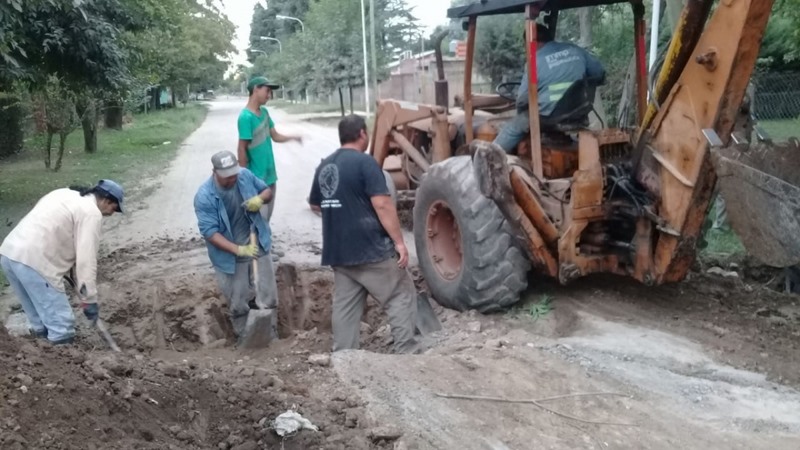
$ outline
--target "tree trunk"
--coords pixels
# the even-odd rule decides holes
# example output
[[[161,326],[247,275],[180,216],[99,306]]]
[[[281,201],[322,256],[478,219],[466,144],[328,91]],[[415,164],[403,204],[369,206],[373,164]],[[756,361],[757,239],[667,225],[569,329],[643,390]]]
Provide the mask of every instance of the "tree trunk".
[[[59,146],[56,163],[53,169],[55,172],[59,171],[62,165],[62,161],[65,148],[66,139],[68,134],[67,132],[63,132],[59,133],[59,142]]]
[[[117,100],[106,102],[104,116],[104,124],[107,129],[122,130],[123,122],[123,107],[121,101]]]
[[[0,92],[0,131],[0,159],[17,153],[22,150],[24,141],[23,115],[23,110],[20,104],[20,99],[16,95]]]
[[[636,87],[636,58],[634,54],[630,59],[623,89],[618,106],[617,119],[617,127],[623,127],[638,123],[639,118],[635,99]]]
[[[352,85],[348,85],[349,92],[350,112],[351,114],[355,114],[354,107],[353,94],[353,90]]]
[[[589,7],[578,8],[580,32],[580,36],[579,45],[584,48],[590,48],[593,42],[592,33],[592,18],[591,14],[593,8]]]
[[[80,118],[84,136],[84,151],[91,154],[97,152],[97,111],[94,99],[88,97],[84,97],[76,102],[76,110]]]
[[[343,94],[341,86],[339,88],[338,86],[338,91],[340,103],[341,116],[344,117],[345,115],[345,108]]]
[[[175,90],[174,86],[171,90],[172,107],[175,108],[177,107]]]
[[[45,145],[42,151],[45,168],[49,170],[51,165],[51,151],[53,136],[53,132],[47,130],[47,133]]]

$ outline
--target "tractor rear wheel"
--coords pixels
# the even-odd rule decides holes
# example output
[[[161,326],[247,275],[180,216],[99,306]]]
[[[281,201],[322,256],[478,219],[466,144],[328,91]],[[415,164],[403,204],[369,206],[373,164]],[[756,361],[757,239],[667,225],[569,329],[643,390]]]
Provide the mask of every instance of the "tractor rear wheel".
[[[458,310],[475,309],[483,313],[498,311],[506,308],[518,301],[520,293],[526,288],[530,263],[506,230],[507,222],[497,206],[480,192],[470,156],[456,156],[431,166],[423,178],[417,191],[414,209],[414,232],[420,268],[435,299],[444,306]]]

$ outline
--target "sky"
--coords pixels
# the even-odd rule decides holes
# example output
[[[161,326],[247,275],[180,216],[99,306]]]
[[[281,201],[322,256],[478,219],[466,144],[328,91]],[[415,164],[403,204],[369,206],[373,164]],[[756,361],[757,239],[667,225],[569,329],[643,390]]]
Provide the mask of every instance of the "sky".
[[[266,3],[269,7],[269,0],[223,0],[224,12],[237,28],[236,37],[234,43],[238,52],[233,58],[232,69],[246,61],[246,55],[244,51],[249,45],[250,24],[254,7],[257,2]],[[411,7],[421,26],[429,33],[439,24],[447,23],[446,11],[450,4],[450,0],[406,0],[407,4]],[[363,0],[367,4],[368,0]]]

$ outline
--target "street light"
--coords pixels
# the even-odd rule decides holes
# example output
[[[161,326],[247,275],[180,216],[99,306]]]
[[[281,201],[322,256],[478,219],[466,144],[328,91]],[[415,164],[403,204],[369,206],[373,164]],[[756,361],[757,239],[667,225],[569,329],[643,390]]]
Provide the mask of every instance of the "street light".
[[[298,18],[295,17],[282,15],[278,14],[275,18],[282,20],[293,20],[299,22],[301,26],[301,30],[303,33],[305,32],[304,25],[303,21]],[[306,103],[309,104],[309,100],[308,96],[307,87],[305,90]]]
[[[276,15],[277,20],[278,19],[285,20],[292,20],[296,21],[300,23],[302,32],[304,32],[304,26],[303,21],[295,17],[282,15]]]
[[[282,53],[282,48],[281,41],[278,39],[264,36],[260,36],[260,40],[265,40],[274,41],[278,43],[279,47],[279,52]],[[285,99],[285,90],[283,85],[281,85],[282,99]]]
[[[282,48],[281,41],[278,39],[270,37],[263,36],[259,36],[261,40],[265,40],[274,41],[278,43],[279,47],[279,52],[282,52]]]
[[[367,52],[366,27],[366,20],[365,13],[364,0],[361,0],[361,10],[362,32],[363,61],[364,77],[364,84],[366,114],[368,120],[370,116],[369,91],[368,83],[369,77],[368,73]]]

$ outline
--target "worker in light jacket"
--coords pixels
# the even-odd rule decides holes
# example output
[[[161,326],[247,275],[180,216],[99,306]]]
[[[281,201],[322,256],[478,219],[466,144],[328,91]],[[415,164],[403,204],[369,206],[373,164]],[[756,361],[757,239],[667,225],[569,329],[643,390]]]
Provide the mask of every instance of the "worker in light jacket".
[[[97,302],[97,254],[101,233],[101,219],[123,210],[123,188],[112,180],[102,180],[92,188],[74,187],[58,189],[46,194],[9,234],[0,246],[0,264],[28,319],[31,333],[38,337],[45,337],[54,344],[67,344],[73,341],[75,333],[75,319],[61,279],[75,267],[75,288],[85,316],[93,323],[97,320],[99,309]]]

